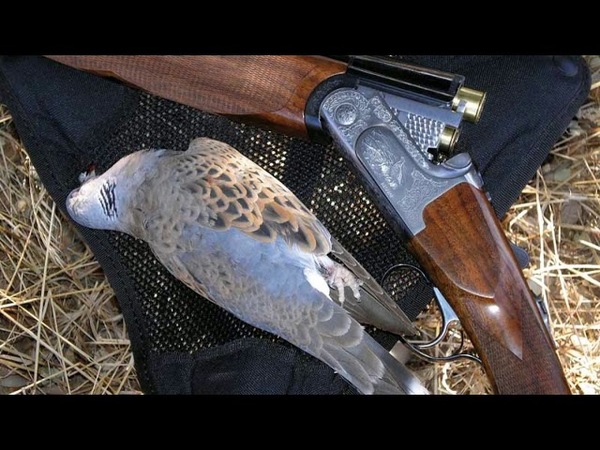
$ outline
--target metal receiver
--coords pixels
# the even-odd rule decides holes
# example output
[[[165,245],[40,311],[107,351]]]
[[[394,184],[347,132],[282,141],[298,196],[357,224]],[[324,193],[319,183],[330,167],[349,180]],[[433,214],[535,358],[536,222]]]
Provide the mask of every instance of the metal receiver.
[[[406,110],[418,111],[422,105],[414,105],[413,101],[388,93],[384,93],[373,88],[360,85],[356,88],[341,88],[330,93],[321,104],[320,116],[324,126],[345,155],[363,176],[368,187],[384,209],[409,237],[415,235],[425,227],[422,216],[425,206],[458,184],[465,182],[481,187],[483,182],[467,153],[459,153],[440,163],[435,163],[424,149],[425,145],[418,143],[420,134],[410,130],[410,115]],[[435,111],[426,110],[429,120],[448,125],[452,118],[451,126],[460,125],[460,114],[444,108],[429,107]],[[423,130],[424,139],[439,140],[444,127]]]

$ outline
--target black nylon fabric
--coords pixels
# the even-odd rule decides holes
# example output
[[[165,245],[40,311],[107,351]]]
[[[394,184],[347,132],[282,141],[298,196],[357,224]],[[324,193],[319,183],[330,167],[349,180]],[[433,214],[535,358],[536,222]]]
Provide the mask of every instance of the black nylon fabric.
[[[492,204],[498,216],[503,216],[517,199],[524,186],[533,176],[544,160],[551,147],[565,130],[578,107],[582,104],[589,89],[589,73],[585,64],[580,58],[565,56],[546,56],[536,57],[523,55],[513,56],[415,56],[403,57],[404,61],[466,75],[468,87],[487,91],[486,105],[478,124],[466,126],[457,146],[457,151],[467,151],[471,153],[486,183],[487,188],[492,197]]]
[[[314,359],[305,354],[294,349],[272,344],[264,339],[249,338],[237,340],[192,354],[179,352],[163,354],[152,353],[149,358],[149,371],[162,374],[156,380],[158,392],[169,394],[227,394],[266,395],[270,394],[303,395],[323,395],[341,393],[353,393],[343,380],[324,364],[314,364]]]
[[[79,72],[40,57],[3,57],[0,61],[0,100],[9,107],[20,135],[44,185],[66,215],[64,202],[68,193],[78,185],[77,176],[93,161],[101,173],[126,154],[142,148],[169,148],[184,151],[192,138],[203,135],[227,142],[280,178],[308,205],[337,238],[379,281],[391,265],[414,261],[365,195],[357,179],[333,146],[324,147],[228,120],[126,88],[118,83]],[[184,287],[157,262],[145,244],[124,234],[78,228],[101,264],[117,297],[126,320],[142,389],[149,393],[294,393],[313,394],[354,392],[327,366],[271,334],[252,328]],[[467,86],[488,91],[488,102],[479,125],[465,125],[458,148],[469,151],[482,174],[497,214],[503,215],[546,156],[552,144],[562,133],[589,91],[589,73],[581,57],[488,57],[410,56],[405,60],[466,75]],[[395,342],[394,336],[371,329],[375,337],[388,348]],[[413,316],[421,309],[410,299]]]

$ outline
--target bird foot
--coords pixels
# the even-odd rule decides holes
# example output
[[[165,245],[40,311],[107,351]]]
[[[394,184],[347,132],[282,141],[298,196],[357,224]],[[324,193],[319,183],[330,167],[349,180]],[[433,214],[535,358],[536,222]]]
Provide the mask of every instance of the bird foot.
[[[325,278],[329,286],[339,291],[338,299],[342,306],[345,300],[345,288],[349,287],[357,301],[360,301],[360,293],[359,288],[362,282],[354,276],[354,274],[344,267],[335,263],[325,268],[326,269]]]

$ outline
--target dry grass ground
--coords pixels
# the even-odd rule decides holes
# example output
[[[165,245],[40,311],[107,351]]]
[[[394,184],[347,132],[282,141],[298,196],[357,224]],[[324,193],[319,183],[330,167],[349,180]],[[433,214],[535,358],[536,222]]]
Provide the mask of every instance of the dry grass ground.
[[[69,221],[62,216],[45,190],[40,184],[21,144],[12,133],[11,118],[7,110],[0,105],[0,393],[95,394],[140,393],[125,325],[113,293],[93,256],[80,239]]]
[[[68,220],[61,216],[53,202],[40,184],[21,144],[14,133],[9,112],[0,104],[0,394],[85,394],[112,394],[141,393],[136,377],[126,328],[112,291],[93,256],[79,238]],[[525,272],[531,284],[548,302],[558,352],[573,392],[581,394],[600,394],[600,58],[591,56],[588,60],[594,76],[590,96],[567,132],[553,149],[552,156],[526,188],[503,222],[506,232],[512,240],[528,250],[533,262]],[[454,363],[420,365],[419,374],[428,381],[434,393],[484,393],[490,391],[485,376],[477,363],[463,361]],[[438,325],[437,317],[426,314],[421,320],[431,330]]]

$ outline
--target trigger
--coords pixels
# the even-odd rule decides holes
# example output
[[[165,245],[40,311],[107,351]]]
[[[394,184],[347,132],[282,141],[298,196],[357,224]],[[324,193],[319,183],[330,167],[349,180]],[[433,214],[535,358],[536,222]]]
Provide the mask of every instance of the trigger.
[[[445,298],[441,292],[437,287],[433,287],[436,302],[438,305],[442,318],[442,329],[438,336],[429,342],[422,344],[418,344],[418,347],[422,349],[430,348],[434,347],[444,340],[448,333],[451,326],[459,325],[460,321],[457,315]]]
[[[439,362],[452,361],[461,358],[469,359],[482,364],[481,358],[469,353],[463,353],[462,350],[464,342],[463,330],[461,328],[461,340],[460,347],[454,354],[447,356],[432,356],[427,354],[422,350],[433,348],[445,340],[451,328],[460,325],[459,317],[438,288],[434,286],[432,286],[436,302],[439,308],[442,319],[442,327],[439,335],[430,341],[425,343],[405,340],[405,344],[415,353],[426,360],[433,362]]]
[[[442,318],[442,326],[439,335],[429,341],[425,342],[400,336],[399,340],[391,351],[392,355],[401,361],[406,361],[410,356],[410,352],[414,353],[425,360],[432,362],[444,362],[451,361],[461,358],[466,358],[481,363],[481,360],[475,355],[468,353],[461,353],[464,342],[464,331],[459,326],[461,339],[459,349],[451,355],[445,356],[433,356],[426,353],[422,350],[430,349],[438,345],[445,340],[449,333],[450,329],[459,325],[460,321],[456,313],[439,289],[433,285],[423,271],[419,268],[410,264],[397,264],[388,270],[384,276],[382,282],[382,286],[389,280],[392,273],[395,269],[408,269],[417,271],[424,280],[426,285],[430,287],[433,294]],[[427,290],[421,289],[419,296]],[[429,301],[431,300],[431,296],[429,296]]]

